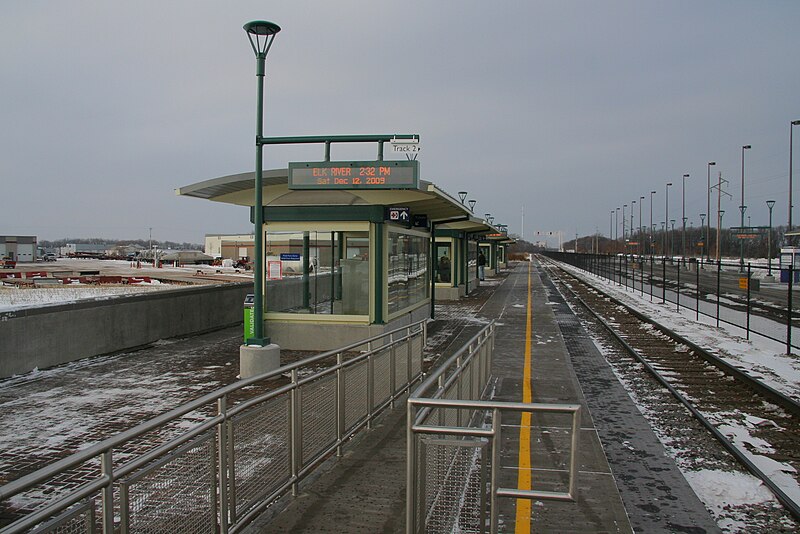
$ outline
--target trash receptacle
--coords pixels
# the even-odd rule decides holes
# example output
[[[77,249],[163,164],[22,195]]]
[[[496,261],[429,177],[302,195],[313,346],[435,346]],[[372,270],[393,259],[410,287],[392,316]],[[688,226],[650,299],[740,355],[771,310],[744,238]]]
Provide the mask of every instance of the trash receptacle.
[[[246,344],[248,339],[255,337],[254,304],[254,294],[247,294],[244,301],[244,343]]]

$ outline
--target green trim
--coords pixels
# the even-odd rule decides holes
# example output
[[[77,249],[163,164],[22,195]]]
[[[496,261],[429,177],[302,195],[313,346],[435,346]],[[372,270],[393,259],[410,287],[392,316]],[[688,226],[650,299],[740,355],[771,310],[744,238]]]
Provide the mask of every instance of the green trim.
[[[464,234],[460,231],[451,229],[436,229],[436,237],[462,238]]]
[[[384,221],[385,207],[381,205],[369,205],[365,206],[275,206],[263,207],[263,217],[265,222],[285,222],[308,221],[314,222],[325,221],[367,221],[377,223]],[[251,221],[254,211],[251,207]]]
[[[374,324],[384,324],[384,316],[385,292],[386,282],[385,277],[386,275],[384,266],[385,262],[384,239],[385,241],[384,222],[375,222],[374,233],[375,238],[374,271]]]

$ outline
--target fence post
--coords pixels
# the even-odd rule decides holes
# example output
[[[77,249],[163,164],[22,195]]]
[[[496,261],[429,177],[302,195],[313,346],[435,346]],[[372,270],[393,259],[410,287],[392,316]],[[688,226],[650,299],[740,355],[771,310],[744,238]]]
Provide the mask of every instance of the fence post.
[[[112,452],[109,448],[108,450],[103,451],[101,458],[101,471],[103,476],[108,477],[108,482],[102,491],[102,521],[104,534],[113,534],[114,530],[114,496],[113,469]]]
[[[394,336],[393,334],[389,334],[389,339],[390,349],[389,353],[390,359],[390,408],[394,409],[395,405],[394,398],[395,400],[396,384],[396,353],[395,349]]]
[[[291,374],[291,382],[293,386],[290,393],[290,414],[289,418],[290,424],[290,464],[292,483],[292,496],[296,497],[298,493],[298,477],[301,459],[301,431],[300,427],[299,406],[300,400],[298,397],[299,392],[297,385],[298,378],[297,369],[292,369]]]
[[[680,313],[680,300],[681,288],[680,284],[681,266],[681,262],[679,261],[676,268],[677,272],[676,296],[676,311]]]
[[[747,270],[747,301],[746,312],[747,310],[746,319],[746,339],[749,340],[750,338],[750,326],[751,304],[751,283],[752,277],[751,269],[751,265],[748,261]]]
[[[720,317],[720,287],[721,265],[721,259],[717,261],[717,269],[716,292],[716,326],[719,327]]]
[[[699,311],[700,289],[700,270],[701,264],[696,262],[695,264],[696,270],[695,268],[696,274],[696,321],[699,321]],[[702,262],[702,256],[701,259]]]
[[[223,396],[217,400],[217,405],[218,415],[222,416],[217,428],[218,482],[220,506],[220,533],[227,534],[229,529],[230,515],[230,506],[228,494],[228,488],[233,486],[233,479],[229,484],[228,453],[228,437],[226,429],[227,425],[227,397]]]
[[[787,300],[787,330],[786,355],[792,355],[791,346],[791,339],[792,317],[793,295],[794,262],[789,265],[788,295]]]
[[[342,443],[344,431],[345,390],[344,385],[344,372],[342,368],[343,360],[343,356],[341,352],[337,354],[336,389],[336,416],[337,438],[337,444],[336,453],[337,457],[342,457]]]
[[[624,286],[627,292],[629,276],[628,273],[628,257],[626,253],[624,256]]]
[[[492,418],[492,441],[491,452],[492,456],[491,460],[490,483],[490,533],[496,534],[498,530],[498,518],[497,495],[500,460],[501,444],[501,413],[499,409],[494,408]]]
[[[640,290],[641,288],[641,295],[643,298],[644,292],[644,263],[643,256],[639,256],[639,262],[641,273],[640,277],[641,283]]]

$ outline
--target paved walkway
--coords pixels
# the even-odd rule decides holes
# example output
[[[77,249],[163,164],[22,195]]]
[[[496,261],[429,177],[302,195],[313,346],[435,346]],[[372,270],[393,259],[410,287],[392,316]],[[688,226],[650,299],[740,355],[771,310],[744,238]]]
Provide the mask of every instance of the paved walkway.
[[[522,401],[526,392],[524,377],[529,376],[529,394],[533,402],[580,403],[582,407],[577,502],[525,501],[502,500],[500,506],[500,530],[506,532],[718,532],[716,525],[674,465],[581,326],[547,280],[542,281],[536,268],[523,263],[502,283],[476,315],[498,321],[493,370],[496,400]],[[265,514],[250,525],[246,532],[403,532],[405,491],[405,410],[396,409],[385,416],[382,422],[312,484],[305,485],[297,499],[287,498],[284,511]],[[543,466],[564,454],[564,421],[534,417],[528,447],[521,447],[518,421],[504,429],[502,486],[518,487],[520,465],[528,467],[534,489],[553,489],[554,479]],[[458,334],[446,353],[451,353],[474,333],[466,330]],[[530,458],[521,457],[519,452],[531,450]],[[530,309],[531,328],[526,329]]]

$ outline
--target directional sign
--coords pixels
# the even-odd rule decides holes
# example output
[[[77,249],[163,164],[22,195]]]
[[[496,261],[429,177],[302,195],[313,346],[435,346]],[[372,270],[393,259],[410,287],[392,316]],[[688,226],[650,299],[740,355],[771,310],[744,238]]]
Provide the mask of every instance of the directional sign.
[[[390,221],[399,223],[406,224],[410,223],[411,219],[410,208],[406,207],[388,207],[387,210],[386,219]]]
[[[302,256],[298,253],[281,253],[280,256],[280,260],[285,261],[300,261],[301,257]]]

